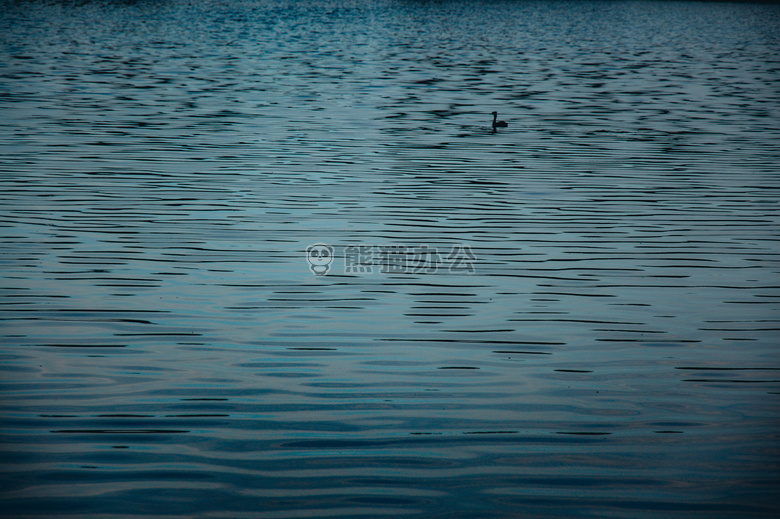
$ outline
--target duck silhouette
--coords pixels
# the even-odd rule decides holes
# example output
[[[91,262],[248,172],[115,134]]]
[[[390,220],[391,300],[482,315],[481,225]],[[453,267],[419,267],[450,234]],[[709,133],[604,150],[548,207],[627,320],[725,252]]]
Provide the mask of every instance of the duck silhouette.
[[[492,127],[494,131],[498,128],[504,128],[508,127],[508,124],[504,121],[497,121],[497,112],[493,110],[492,114],[493,116]]]

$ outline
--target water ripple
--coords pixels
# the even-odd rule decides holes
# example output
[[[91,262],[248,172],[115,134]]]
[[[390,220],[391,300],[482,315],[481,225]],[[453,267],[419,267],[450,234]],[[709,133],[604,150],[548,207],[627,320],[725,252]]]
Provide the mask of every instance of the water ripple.
[[[384,515],[468,517],[693,517],[776,517],[778,369],[778,184],[777,8],[768,4],[477,2],[285,2],[58,3],[37,1],[0,7],[0,135],[1,236],[0,343],[3,511],[18,517],[376,517]],[[307,247],[318,243],[332,247],[327,268],[308,262]],[[510,125],[493,131],[489,113],[495,109]]]

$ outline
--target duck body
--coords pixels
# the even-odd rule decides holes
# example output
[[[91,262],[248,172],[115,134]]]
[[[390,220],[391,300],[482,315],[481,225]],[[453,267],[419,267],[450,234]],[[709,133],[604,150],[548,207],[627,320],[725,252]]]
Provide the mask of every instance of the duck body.
[[[496,113],[495,111],[491,113],[493,116],[492,126],[494,130],[497,128],[504,128],[508,127],[508,124],[504,121],[497,121],[497,111]]]

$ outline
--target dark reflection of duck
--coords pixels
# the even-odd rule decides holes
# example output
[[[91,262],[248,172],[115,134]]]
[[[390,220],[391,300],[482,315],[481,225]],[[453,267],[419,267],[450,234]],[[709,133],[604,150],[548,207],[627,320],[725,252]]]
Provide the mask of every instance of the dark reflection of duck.
[[[493,117],[492,126],[494,130],[499,127],[503,128],[508,127],[508,124],[504,121],[497,121],[497,112],[495,111],[493,112],[492,113]]]

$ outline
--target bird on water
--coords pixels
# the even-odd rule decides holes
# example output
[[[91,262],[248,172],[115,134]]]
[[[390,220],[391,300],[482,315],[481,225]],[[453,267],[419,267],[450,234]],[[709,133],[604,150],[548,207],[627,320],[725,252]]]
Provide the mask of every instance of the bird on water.
[[[508,124],[504,121],[497,121],[497,113],[498,112],[494,111],[492,113],[493,117],[492,126],[494,130],[499,127],[503,128],[508,127]]]

